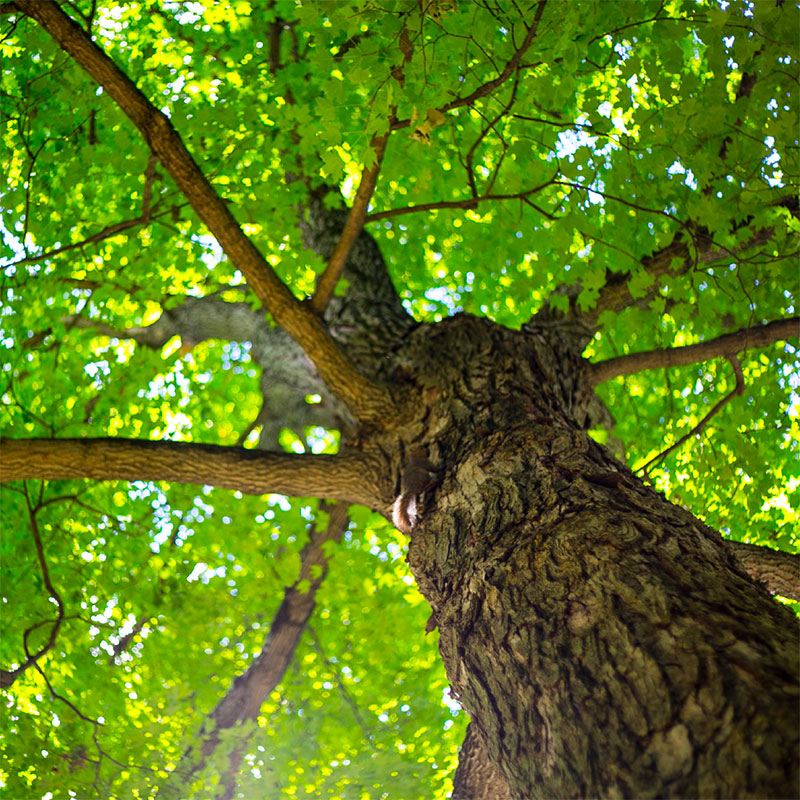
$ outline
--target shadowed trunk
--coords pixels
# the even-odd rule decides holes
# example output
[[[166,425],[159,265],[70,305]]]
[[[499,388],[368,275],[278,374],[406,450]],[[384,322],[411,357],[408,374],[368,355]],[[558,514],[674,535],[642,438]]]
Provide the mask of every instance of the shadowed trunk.
[[[542,334],[513,333],[469,317],[460,317],[417,333],[408,344],[420,368],[416,378],[423,392],[438,398],[425,412],[428,430],[436,432],[430,455],[444,472],[440,487],[422,498],[422,522],[412,532],[408,558],[421,589],[433,607],[440,632],[440,650],[455,693],[483,735],[489,758],[498,764],[515,797],[791,797],[797,795],[797,621],[742,571],[718,534],[647,487],[578,428],[581,393],[571,376],[569,392],[551,381],[556,358],[567,377],[571,371]]]

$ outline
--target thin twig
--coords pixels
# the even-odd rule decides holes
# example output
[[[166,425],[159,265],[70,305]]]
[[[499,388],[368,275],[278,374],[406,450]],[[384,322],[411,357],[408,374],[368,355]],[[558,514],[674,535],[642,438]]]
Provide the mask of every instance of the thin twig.
[[[596,188],[571,181],[565,180],[555,180],[553,185],[560,185],[569,187],[589,193],[590,192],[606,199],[617,202],[625,206],[644,213],[649,213],[665,217],[675,222],[688,231],[694,241],[695,237],[691,230],[689,223],[684,222],[674,215],[662,209],[645,207],[618,196],[613,195]]]
[[[312,626],[308,625],[307,630],[319,655],[330,670],[334,672],[338,688],[345,702],[350,708],[354,718],[364,733],[364,739],[367,744],[373,751],[377,752],[378,748],[374,742],[374,735],[369,728],[361,714],[357,704],[347,689],[342,676],[336,664],[331,661],[326,655],[321,641]]]
[[[466,161],[466,167],[468,180],[473,198],[478,199],[478,194],[475,181],[473,165],[473,161],[476,149],[486,136],[490,130],[494,130],[496,124],[506,115],[513,105],[515,101],[519,83],[519,71],[517,71],[515,77],[510,97],[508,102],[496,116],[489,122],[485,126],[471,146],[467,154]]]
[[[636,474],[643,471],[648,473],[650,467],[667,456],[671,452],[680,446],[691,437],[699,433],[716,413],[728,402],[734,397],[743,394],[745,387],[744,380],[740,362],[737,356],[728,356],[727,359],[733,368],[736,380],[736,384],[733,390],[719,401],[715,405],[703,419],[692,429],[663,451],[635,470]]]
[[[44,586],[51,597],[55,600],[57,608],[57,617],[53,622],[48,641],[37,653],[31,654],[28,644],[28,636],[43,623],[38,623],[28,628],[23,634],[23,645],[27,660],[17,668],[11,671],[3,670],[0,674],[0,685],[6,688],[12,685],[18,676],[33,666],[37,666],[37,662],[54,646],[57,636],[65,615],[63,600],[53,585],[51,580],[36,516],[40,506],[35,507],[31,505],[30,500],[26,492],[25,496],[31,528]]]
[[[181,203],[154,215],[151,207],[153,170],[151,170],[150,164],[155,164],[155,159],[151,158],[145,173],[145,183],[143,194],[142,212],[137,217],[117,222],[107,226],[101,230],[85,239],[20,259],[10,264],[12,266],[37,263],[69,251],[100,242],[138,226],[145,225],[160,218],[174,213],[175,209],[185,208],[189,203]]]
[[[461,107],[470,105],[479,99],[489,94],[505,82],[516,68],[535,37],[547,0],[541,0],[538,4],[534,19],[529,27],[525,38],[522,44],[507,63],[504,69],[496,78],[481,85],[469,95],[463,98],[458,98],[444,105],[439,111],[443,113]],[[411,118],[403,120],[394,120],[390,129],[395,130],[407,127],[413,122]]]
[[[482,202],[520,199],[525,200],[531,195],[540,191],[555,182],[555,176],[549,180],[528,190],[511,194],[489,194],[457,201],[436,201],[415,206],[410,206],[366,215],[365,222],[373,222],[383,219],[412,213],[416,213],[442,209],[474,209]],[[534,206],[537,211],[549,219],[553,219],[552,215]]]

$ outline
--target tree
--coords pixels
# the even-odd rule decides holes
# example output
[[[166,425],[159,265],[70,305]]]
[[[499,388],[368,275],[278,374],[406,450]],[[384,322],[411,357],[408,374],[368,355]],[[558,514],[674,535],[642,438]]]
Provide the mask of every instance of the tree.
[[[798,631],[790,600],[800,600],[796,550],[797,390],[797,9],[781,2],[471,2],[448,0],[105,3],[17,0],[3,5],[5,139],[10,153],[5,223],[2,482],[4,523],[2,682],[7,693],[4,783],[13,796],[261,796],[305,793],[349,798],[446,796],[461,741],[453,797],[793,797],[798,795]]]

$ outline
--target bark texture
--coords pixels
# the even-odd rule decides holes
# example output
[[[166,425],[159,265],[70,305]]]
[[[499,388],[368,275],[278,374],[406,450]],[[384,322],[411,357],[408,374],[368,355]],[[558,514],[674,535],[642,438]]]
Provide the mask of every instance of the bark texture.
[[[422,522],[412,531],[408,560],[439,624],[441,652],[454,690],[480,730],[490,759],[499,765],[514,797],[793,797],[798,795],[798,636],[795,618],[744,573],[718,534],[644,485],[580,430],[582,393],[552,383],[561,356],[558,345],[549,349],[544,333],[518,334],[464,316],[413,333],[406,355],[420,366],[416,378],[422,392],[437,399],[427,408],[428,451],[445,472],[439,488],[422,498]]]
[[[381,473],[380,460],[355,452],[332,455],[307,455],[263,452],[230,447],[179,442],[162,442],[113,438],[61,439],[3,440],[0,444],[0,482],[32,478],[58,480],[78,479],[111,480],[161,480],[234,489],[249,494],[279,493],[296,496],[313,495],[318,497],[356,502],[375,508],[378,504],[379,485],[374,478]]]
[[[726,543],[746,572],[756,581],[763,584],[768,591],[800,602],[800,555],[771,549],[761,546],[728,540]]]
[[[452,794],[450,800],[510,800],[510,794],[508,785],[496,766],[488,758],[486,746],[476,725],[470,722],[459,755],[459,764],[454,777]]]

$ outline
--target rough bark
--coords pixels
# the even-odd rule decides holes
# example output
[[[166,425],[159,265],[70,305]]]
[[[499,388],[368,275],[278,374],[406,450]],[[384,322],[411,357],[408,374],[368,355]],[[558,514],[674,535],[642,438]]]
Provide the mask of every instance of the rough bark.
[[[389,275],[384,259],[374,239],[363,230],[352,247],[344,272],[348,287],[346,294],[332,297],[325,314],[325,322],[330,332],[360,371],[390,384],[395,383],[395,361],[386,357],[417,324],[405,309]],[[342,228],[347,218],[346,211],[326,209],[319,190],[309,198],[308,211],[300,225],[305,244],[323,258],[330,259],[337,245]]]
[[[459,754],[459,763],[453,781],[453,789],[450,800],[510,800],[510,791],[507,783],[495,765],[489,760],[486,748],[478,728],[475,724],[469,723]]]
[[[580,430],[565,394],[549,382],[553,374],[542,335],[513,334],[466,316],[415,333],[408,345],[420,370],[416,378],[423,392],[438,399],[427,408],[428,451],[444,472],[439,489],[422,498],[422,521],[410,537],[409,564],[439,623],[441,653],[453,688],[480,731],[490,759],[499,766],[515,797],[791,797],[797,794],[798,637],[796,619],[744,573],[718,535],[644,485]]]
[[[335,471],[350,456],[284,461],[276,473],[252,451],[230,452],[194,445],[194,455],[158,461],[156,444],[143,442],[139,457],[115,463],[113,477],[209,483],[209,463],[197,454],[213,455],[222,487],[337,497],[376,507],[387,496],[386,463],[399,481],[403,453],[421,445],[440,468],[440,482],[419,499],[421,522],[412,530],[408,560],[440,626],[440,649],[453,687],[474,720],[463,755],[476,754],[474,776],[491,774],[482,751],[498,768],[513,797],[797,797],[797,626],[793,617],[745,574],[718,535],[646,487],[581,431],[595,415],[590,381],[578,353],[592,329],[579,319],[572,330],[544,313],[518,334],[463,315],[434,326],[417,326],[405,313],[385,274],[375,285],[369,302],[357,292],[332,300],[325,317],[346,358],[316,318],[294,300],[239,228],[170,125],[89,39],[51,4],[18,0],[108,91],[130,118],[277,320],[301,344],[322,375],[363,421],[385,418],[389,395],[362,375],[392,384],[408,402],[402,426],[360,430],[359,444],[374,457],[353,456],[343,476]],[[10,477],[110,477],[104,449],[86,456],[93,444],[47,442],[25,455],[18,446],[2,463]],[[332,252],[341,230],[333,216],[318,215],[313,201],[306,224],[309,241],[319,252]],[[666,273],[675,258],[689,259],[689,246],[677,240],[644,264],[653,275]],[[543,1],[522,45],[498,78],[477,90],[487,94],[510,75],[534,37]],[[603,293],[595,312],[630,304],[623,280]],[[381,263],[375,246],[362,236],[356,243],[351,263]],[[713,257],[714,243],[695,242],[698,258]],[[467,105],[476,93],[446,106]]]
[[[421,498],[422,524],[413,531],[408,560],[435,610],[444,658],[454,687],[473,716],[487,751],[465,744],[464,777],[492,773],[483,753],[499,765],[515,796],[683,796],[721,793],[742,796],[779,796],[792,780],[779,745],[792,730],[794,622],[742,574],[717,535],[646,488],[580,431],[590,395],[580,386],[580,360],[556,327],[538,326],[517,334],[463,315],[438,325],[411,328],[394,356],[410,394],[423,399],[418,417],[404,429],[409,440],[427,440],[429,453],[442,469],[439,489]],[[74,477],[81,468],[72,453],[61,461],[57,477]],[[130,465],[132,477],[142,478],[154,463],[148,456]],[[207,481],[208,465],[196,458],[193,471]],[[40,471],[46,460],[33,465],[21,449],[19,463]],[[65,443],[78,452],[92,443]],[[170,445],[143,445],[143,452]],[[4,469],[20,467],[4,458]]]
[[[768,591],[800,602],[800,555],[771,549],[763,546],[728,540],[726,544],[743,568],[753,580],[763,584]]]

